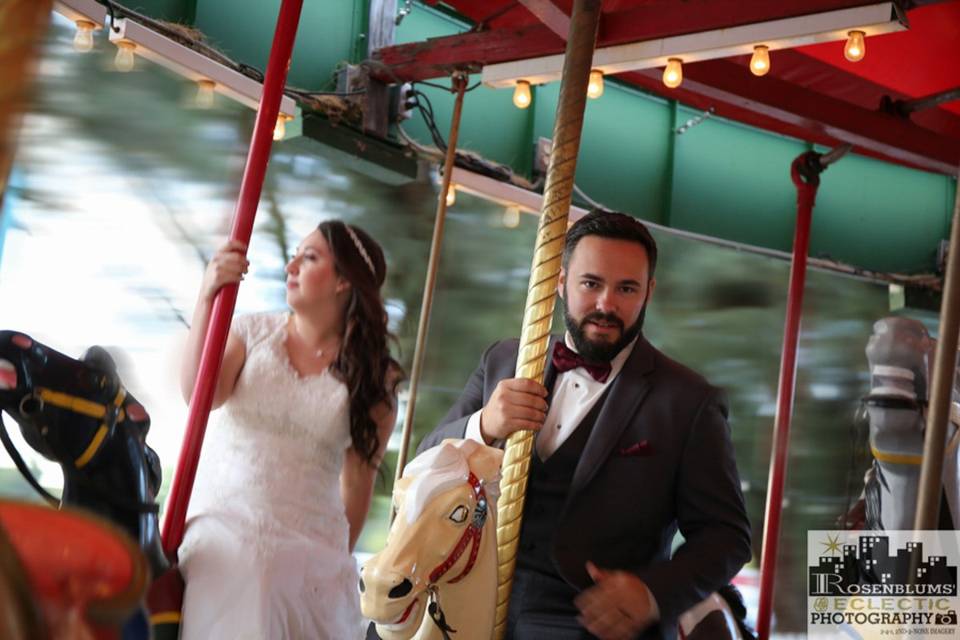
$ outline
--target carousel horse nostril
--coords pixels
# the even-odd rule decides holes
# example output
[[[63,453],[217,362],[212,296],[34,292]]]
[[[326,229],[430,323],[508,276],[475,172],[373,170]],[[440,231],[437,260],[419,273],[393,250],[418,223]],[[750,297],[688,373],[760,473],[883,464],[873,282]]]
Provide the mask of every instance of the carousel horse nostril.
[[[391,598],[400,598],[405,596],[410,593],[413,587],[412,583],[409,579],[405,579],[399,584],[391,589],[388,595]]]
[[[360,593],[364,593],[365,591],[365,586],[362,576],[359,580],[359,589]]]

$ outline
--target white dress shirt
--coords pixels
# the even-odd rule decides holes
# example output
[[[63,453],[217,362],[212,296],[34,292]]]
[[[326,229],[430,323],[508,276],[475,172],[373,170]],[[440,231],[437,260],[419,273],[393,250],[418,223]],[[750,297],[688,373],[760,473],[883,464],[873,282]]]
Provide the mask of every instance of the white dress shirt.
[[[617,377],[636,342],[636,338],[618,353],[611,362],[611,371],[605,382],[596,381],[584,368],[578,367],[559,374],[556,379],[547,416],[544,425],[537,435],[535,445],[538,456],[544,462],[565,442],[595,405],[608,387]],[[465,437],[483,443],[480,427],[480,411],[476,411],[468,420]],[[568,332],[565,336],[565,343],[572,351],[577,351]],[[494,446],[499,446],[502,442],[495,442]]]

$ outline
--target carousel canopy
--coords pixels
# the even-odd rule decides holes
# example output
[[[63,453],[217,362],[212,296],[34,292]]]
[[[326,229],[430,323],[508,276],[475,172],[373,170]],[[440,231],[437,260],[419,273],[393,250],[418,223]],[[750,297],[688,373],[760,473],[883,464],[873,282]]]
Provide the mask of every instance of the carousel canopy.
[[[578,202],[622,210],[670,229],[785,256],[792,244],[795,193],[789,178],[789,162],[805,149],[851,144],[854,152],[825,172],[814,215],[810,252],[816,264],[906,284],[935,283],[941,270],[960,158],[960,0],[884,2],[857,0],[605,0],[593,65],[603,74],[603,94],[588,103],[577,175]],[[534,191],[542,174],[542,150],[549,147],[572,0],[451,0],[445,3],[374,0],[332,3],[307,1],[304,6],[286,92],[297,108],[281,109],[287,136],[302,134],[361,158],[384,179],[409,180],[419,176],[408,144],[431,145],[446,135],[453,101],[450,93],[427,83],[449,86],[449,73],[464,69],[472,73],[460,134],[460,146],[475,153],[471,169]],[[117,14],[183,44],[194,54],[252,78],[266,64],[280,0],[247,3],[240,12],[231,0],[140,0],[115,5]],[[215,72],[181,59],[182,51],[165,50],[144,56],[198,83]],[[394,113],[402,110],[408,81],[418,93],[417,103],[397,127]],[[250,91],[210,76],[218,92],[250,101]],[[58,7],[92,5],[98,27],[107,12],[95,0],[59,0]],[[391,124],[374,133],[365,117],[379,108]],[[527,109],[514,107],[515,88],[529,82]],[[676,64],[682,80],[672,88],[664,84],[667,63]],[[123,37],[113,34],[109,40],[120,48]],[[381,85],[395,85],[392,97]]]

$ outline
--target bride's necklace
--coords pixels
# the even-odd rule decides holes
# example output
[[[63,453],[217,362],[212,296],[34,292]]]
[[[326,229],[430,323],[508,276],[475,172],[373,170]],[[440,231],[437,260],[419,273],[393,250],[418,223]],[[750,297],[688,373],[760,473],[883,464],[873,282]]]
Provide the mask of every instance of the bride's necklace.
[[[302,344],[306,347],[305,351],[312,352],[313,358],[316,360],[320,360],[323,358],[324,354],[333,350],[330,345],[323,347],[314,349],[306,345],[306,341],[300,336],[292,322],[288,329],[288,338],[293,334],[295,342]]]

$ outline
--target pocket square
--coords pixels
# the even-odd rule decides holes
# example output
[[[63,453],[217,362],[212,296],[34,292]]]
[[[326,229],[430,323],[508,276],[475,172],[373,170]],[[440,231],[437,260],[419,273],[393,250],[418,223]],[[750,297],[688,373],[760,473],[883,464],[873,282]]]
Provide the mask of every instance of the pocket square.
[[[622,457],[643,456],[648,456],[653,454],[653,448],[647,440],[643,440],[629,446],[618,449],[617,454]]]

